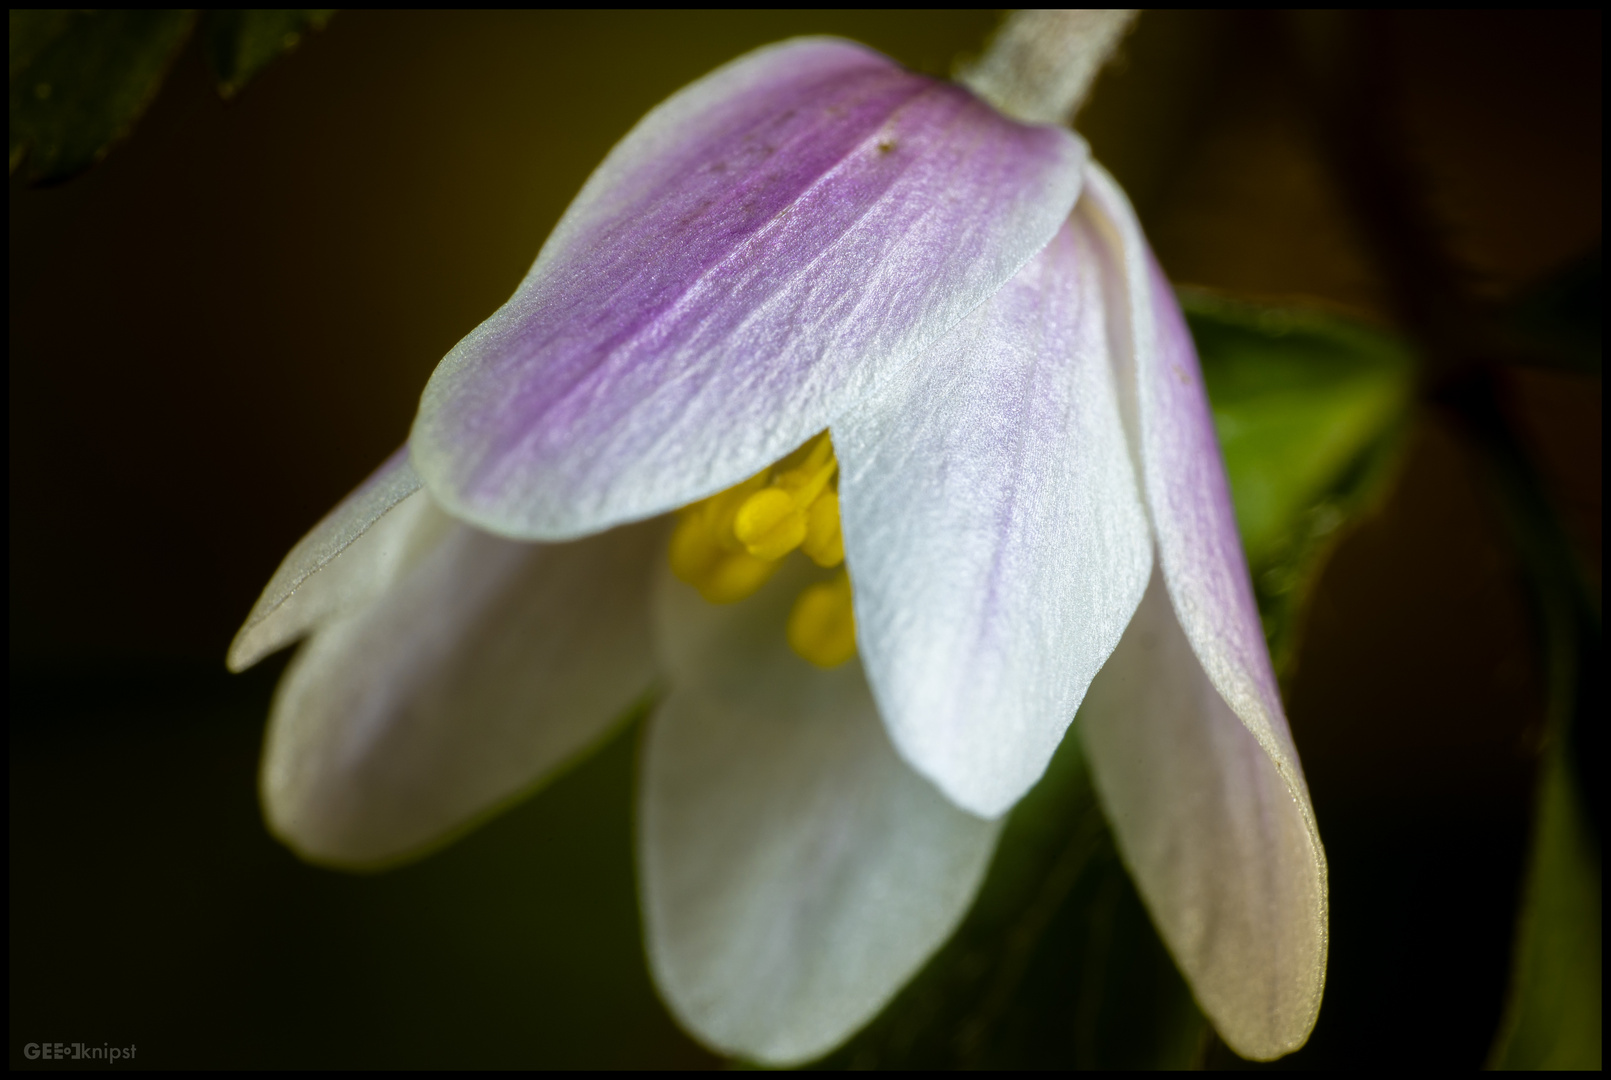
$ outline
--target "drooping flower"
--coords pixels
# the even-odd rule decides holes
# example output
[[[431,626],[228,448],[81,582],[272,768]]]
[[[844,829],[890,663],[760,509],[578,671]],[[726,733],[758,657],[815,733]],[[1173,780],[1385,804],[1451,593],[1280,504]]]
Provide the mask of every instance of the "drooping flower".
[[[1302,1044],[1317,1013],[1327,951],[1325,861],[1258,622],[1192,343],[1124,195],[1068,129],[1012,121],[962,88],[924,78],[850,42],[800,38],[738,59],[657,106],[611,153],[572,204],[513,298],[448,354],[427,386],[410,441],[290,553],[230,649],[235,669],[307,634],[275,698],[261,779],[265,812],[274,831],[312,862],[371,866],[415,854],[512,801],[598,741],[636,700],[660,694],[644,736],[638,856],[650,965],[669,1006],[690,1029],[721,1050],[773,1063],[809,1061],[867,1022],[955,928],[985,874],[1004,813],[1037,781],[1075,716],[1126,863],[1197,999],[1233,1049],[1271,1058]]]

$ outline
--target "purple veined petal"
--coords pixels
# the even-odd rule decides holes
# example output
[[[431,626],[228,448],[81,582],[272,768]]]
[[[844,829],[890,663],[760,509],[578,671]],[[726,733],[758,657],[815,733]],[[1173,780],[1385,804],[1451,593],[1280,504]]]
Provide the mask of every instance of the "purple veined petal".
[[[651,970],[664,998],[682,1024],[711,1046],[735,1056],[778,1066],[809,1061],[834,1048],[872,1018],[951,934],[974,899],[996,843],[1000,825],[963,812],[903,762],[890,743],[856,660],[824,672],[793,654],[786,642],[784,624],[797,591],[817,574],[803,559],[793,559],[756,596],[736,605],[714,606],[663,571],[656,598],[656,643],[673,687],[647,728],[640,764],[639,878]]]
[[[1143,489],[1154,530],[1163,585],[1179,627],[1207,681],[1266,756],[1306,834],[1310,858],[1281,861],[1280,873],[1293,875],[1272,894],[1283,919],[1309,925],[1307,952],[1264,953],[1241,941],[1251,951],[1218,967],[1218,976],[1192,968],[1199,959],[1174,951],[1205,1008],[1231,1046],[1247,1056],[1274,1056],[1302,1045],[1316,1014],[1290,1005],[1301,999],[1317,1008],[1324,972],[1327,910],[1325,861],[1310,798],[1280,700],[1237,531],[1229,489],[1192,340],[1168,284],[1153,259],[1127,199],[1106,172],[1092,162],[1077,213],[1087,217],[1107,244],[1117,300],[1114,322],[1127,325],[1127,346],[1119,351],[1120,388],[1142,469]],[[1164,927],[1178,916],[1169,907],[1180,900],[1148,877],[1133,849],[1139,841],[1116,822],[1117,835],[1155,919]],[[1252,1016],[1236,1010],[1261,999],[1242,984],[1204,989],[1221,978],[1248,984],[1269,977],[1286,997],[1266,1015]],[[1214,996],[1244,1004],[1215,1012]],[[1269,962],[1280,965],[1274,972],[1259,966]],[[1197,885],[1214,889],[1212,876]],[[1245,798],[1264,798],[1249,788]]]
[[[922,357],[913,376],[893,381],[884,394],[846,414],[831,429],[841,466],[840,495],[848,565],[854,582],[859,649],[883,717],[904,758],[960,805],[987,818],[1003,814],[1042,775],[1092,680],[1118,642],[1145,589],[1152,563],[1152,541],[1120,414],[1107,333],[1102,264],[1089,224],[1076,218],[986,303]]]
[[[600,740],[655,681],[648,608],[651,568],[664,559],[665,522],[655,521],[614,530],[570,545],[537,545],[508,541],[455,522],[442,542],[372,604],[321,627],[297,655],[280,684],[270,715],[261,776],[261,796],[271,831],[309,861],[351,867],[376,866],[420,853],[520,796]]]
[[[512,299],[454,348],[431,376],[411,437],[415,464],[433,494],[451,513],[505,536],[562,540],[657,514],[723,489],[779,458],[828,424],[844,404],[872,391],[988,297],[1053,236],[1077,198],[1086,150],[1070,131],[1010,122],[960,88],[914,74],[862,46],[829,39],[796,39],[753,52],[690,85],[650,112],[612,151],[573,202]]]
[[[267,655],[300,638],[326,620],[363,603],[390,584],[412,560],[438,540],[449,521],[422,494],[405,446],[392,455],[295,545],[277,569],[230,646],[226,661],[231,671],[243,671]]]
[[[1323,991],[1328,944],[1326,866],[1310,805],[1209,680],[1179,623],[1161,573],[1156,573],[1130,628],[1092,685],[1080,715],[1080,729],[1099,797],[1118,838],[1120,850],[1161,934],[1204,1011],[1231,1049],[1248,1059],[1271,1060],[1301,1047],[1315,1024]]]

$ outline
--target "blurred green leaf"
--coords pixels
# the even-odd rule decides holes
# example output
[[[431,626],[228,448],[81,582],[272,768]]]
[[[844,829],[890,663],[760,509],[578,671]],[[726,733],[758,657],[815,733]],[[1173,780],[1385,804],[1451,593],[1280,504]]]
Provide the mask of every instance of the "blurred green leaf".
[[[25,157],[29,159],[29,177],[35,183],[58,182],[72,177],[104,157],[113,144],[127,135],[153,99],[168,69],[194,27],[195,12],[180,10],[104,10],[96,11],[10,11],[10,170],[14,173]]]
[[[63,32],[72,17],[72,11],[64,9],[47,10],[13,10],[9,12],[9,78],[15,79],[18,71],[32,61],[39,51]]]
[[[1044,778],[1012,812],[981,894],[957,933],[869,1027],[820,1064],[847,1068],[1180,1068],[1195,1062],[1208,1028],[1156,933],[1122,865],[1095,796],[1078,739],[1072,728]]]
[[[1502,1069],[1600,1069],[1602,1065],[1602,984],[1601,873],[1598,850],[1587,821],[1565,738],[1554,738],[1543,763],[1533,845],[1518,928],[1511,997],[1489,1065]]]
[[[1183,291],[1180,298],[1197,346],[1228,473],[1240,529],[1277,672],[1285,676],[1295,655],[1298,615],[1324,559],[1347,521],[1372,505],[1385,491],[1407,424],[1415,377],[1414,356],[1400,340],[1357,322],[1315,310],[1253,305],[1197,291]]]
[[[1604,720],[1603,633],[1599,596],[1579,576],[1569,540],[1537,474],[1506,422],[1501,386],[1492,371],[1478,371],[1467,384],[1453,388],[1465,428],[1479,451],[1496,505],[1502,512],[1529,583],[1539,647],[1547,677],[1546,718],[1528,863],[1521,890],[1507,1000],[1487,1064],[1500,1069],[1600,1069],[1602,1064],[1601,845],[1604,812],[1597,774]]]
[[[194,10],[13,11],[9,14],[10,172],[27,159],[32,183],[58,182],[71,178],[102,159],[114,144],[127,136],[156,95],[175,57],[189,38],[197,20]],[[332,8],[301,10],[220,10],[207,13],[203,34],[204,53],[223,97],[231,98],[276,58],[295,47],[306,33],[322,28],[335,12]]]
[[[232,97],[277,57],[295,48],[307,32],[323,29],[337,9],[254,9],[250,10],[216,10],[208,13],[202,35],[204,53],[217,81],[220,94],[227,99]]]

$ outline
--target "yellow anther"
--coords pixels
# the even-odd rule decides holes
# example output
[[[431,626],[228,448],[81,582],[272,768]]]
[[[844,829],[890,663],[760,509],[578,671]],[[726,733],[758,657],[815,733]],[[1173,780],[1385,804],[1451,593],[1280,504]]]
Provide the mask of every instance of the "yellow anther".
[[[826,461],[815,461],[815,452],[804,466],[786,471],[779,475],[774,484],[783,490],[788,491],[802,509],[809,506],[825,489],[837,470],[837,460],[831,456],[831,445],[824,440],[822,445],[830,447],[824,455]]]
[[[768,560],[780,559],[802,543],[807,537],[807,518],[789,492],[780,487],[771,487],[749,496],[735,516],[732,532],[751,555]]]
[[[749,554],[768,560],[780,559],[806,540],[814,504],[830,493],[827,488],[837,469],[830,441],[825,433],[810,444],[803,463],[777,473],[770,486],[747,496],[733,518],[732,533]]]
[[[668,556],[673,572],[712,603],[732,603],[751,595],[769,579],[789,552],[799,547],[821,567],[838,566],[844,559],[837,493],[832,485],[838,467],[829,435],[825,431],[769,469],[681,511]],[[842,573],[834,582],[809,588],[799,598],[789,621],[788,637],[797,652],[818,665],[832,668],[855,653],[849,578]]]
[[[824,491],[811,505],[806,524],[806,534],[800,546],[803,552],[821,567],[837,566],[844,558],[843,537],[840,529],[839,500],[834,491]]]
[[[778,563],[757,558],[742,550],[730,551],[711,532],[709,504],[705,503],[684,512],[673,535],[669,551],[671,567],[676,576],[696,587],[709,603],[732,603],[749,596],[768,580],[778,567]]]
[[[850,659],[857,651],[851,585],[847,573],[842,571],[831,580],[808,587],[797,598],[787,623],[787,638],[792,649],[803,658],[822,669],[835,667]]]
[[[703,598],[710,603],[719,604],[735,603],[750,596],[769,580],[779,567],[780,562],[761,559],[746,553],[728,554],[697,586]]]
[[[714,542],[724,550],[735,553],[745,552],[745,545],[735,536],[734,525],[737,515],[747,500],[754,494],[767,488],[768,472],[764,471],[747,480],[701,502],[690,508],[691,512],[701,514],[706,529]]]

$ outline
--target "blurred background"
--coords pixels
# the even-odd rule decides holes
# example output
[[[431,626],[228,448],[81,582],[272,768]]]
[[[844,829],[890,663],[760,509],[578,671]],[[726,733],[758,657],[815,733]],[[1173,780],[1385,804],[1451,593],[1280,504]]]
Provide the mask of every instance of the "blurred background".
[[[666,1016],[643,971],[631,862],[632,734],[443,854],[385,875],[349,876],[304,866],[265,835],[256,807],[255,768],[268,701],[284,655],[239,678],[223,673],[226,644],[285,551],[406,436],[420,390],[440,357],[509,295],[590,170],[645,111],[682,85],[754,46],[801,33],[843,34],[935,75],[984,46],[996,13],[401,14],[342,12],[226,103],[193,43],[129,138],[83,176],[42,187],[15,169],[10,184],[9,592],[11,1066],[27,1040],[137,1044],[147,1066],[695,1066],[714,1062]],[[1543,722],[1545,677],[1518,564],[1468,449],[1436,407],[1419,411],[1389,495],[1335,545],[1308,607],[1287,685],[1289,710],[1331,861],[1333,933],[1328,994],[1313,1040],[1283,1066],[1483,1062],[1501,1014]],[[1350,28],[1265,14],[1144,14],[1077,124],[1129,193],[1172,280],[1255,299],[1306,303],[1407,332],[1401,280],[1350,189],[1349,164],[1296,57],[1342,53],[1340,87],[1367,79],[1408,150],[1436,238],[1476,303],[1504,306],[1599,254],[1602,219],[1600,13],[1387,15]],[[1498,377],[1503,407],[1566,530],[1599,612],[1601,387],[1597,358],[1590,371],[1507,366]],[[1204,1046],[1198,1064],[1237,1064],[1223,1047]]]

